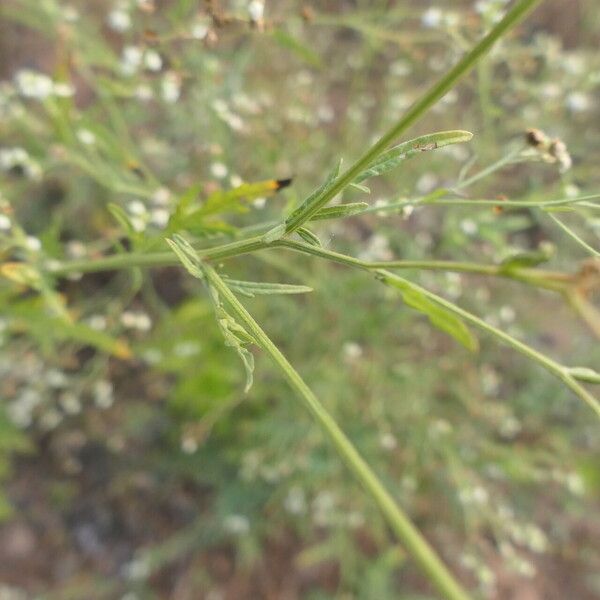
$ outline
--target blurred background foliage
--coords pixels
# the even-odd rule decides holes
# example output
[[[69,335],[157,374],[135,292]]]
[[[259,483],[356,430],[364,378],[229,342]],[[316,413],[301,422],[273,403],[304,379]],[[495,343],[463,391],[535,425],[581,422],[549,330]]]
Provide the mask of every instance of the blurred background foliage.
[[[391,546],[385,524],[301,409],[276,370],[258,356],[254,388],[244,396],[244,373],[234,352],[224,346],[202,286],[177,267],[76,275],[59,282],[44,277],[28,290],[8,276],[0,280],[0,477],[0,577],[2,598],[240,599],[245,598],[430,598],[432,593],[399,546]],[[3,0],[0,13],[0,256],[37,265],[92,258],[133,247],[141,251],[161,249],[169,216],[184,196],[193,203],[239,184],[293,176],[291,187],[200,223],[194,233],[210,243],[236,235],[238,229],[274,219],[309,193],[341,157],[351,161],[496,21],[506,1],[442,2],[331,0],[322,3],[262,2],[169,0]],[[470,354],[362,272],[275,250],[237,259],[223,265],[228,276],[259,281],[290,281],[314,287],[312,295],[243,299],[248,308],[326,404],[372,466],[463,581],[486,598],[593,598],[600,594],[598,428],[588,408],[537,366],[483,338],[479,354]],[[600,14],[593,0],[547,2],[496,48],[457,89],[449,93],[411,133],[461,128],[475,133],[472,142],[421,155],[371,185],[371,194],[347,189],[344,201],[365,201],[383,210],[337,222],[321,221],[315,228],[325,246],[371,260],[436,258],[494,263],[515,252],[545,250],[553,270],[597,269],[584,250],[542,211],[438,206],[384,212],[385,203],[426,196],[505,162],[461,190],[467,198],[546,200],[590,194],[599,191]],[[593,366],[600,357],[592,322],[581,318],[556,295],[508,281],[454,273],[410,272],[410,277],[562,361]],[[573,166],[510,159],[524,146],[524,131],[533,126],[566,143]],[[592,246],[599,246],[598,209],[585,207],[558,216]]]

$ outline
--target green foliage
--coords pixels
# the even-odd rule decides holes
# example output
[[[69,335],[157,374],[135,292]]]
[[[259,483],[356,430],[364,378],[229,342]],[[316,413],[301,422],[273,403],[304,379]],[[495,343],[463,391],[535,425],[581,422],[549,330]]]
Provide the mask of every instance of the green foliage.
[[[504,35],[536,2],[520,0],[498,26],[502,2],[426,9],[363,3],[326,13],[321,6],[298,17],[296,3],[266,3],[266,19],[249,18],[243,3],[145,2],[103,3],[7,0],[0,8],[2,34],[31,36],[49,49],[44,73],[16,68],[0,86],[0,390],[0,474],[7,486],[0,498],[0,517],[62,526],[53,557],[81,537],[78,518],[109,506],[120,533],[100,533],[104,565],[77,549],[73,578],[51,591],[82,598],[98,593],[161,596],[176,578],[195,592],[235,594],[267,564],[308,584],[300,590],[276,586],[275,594],[314,598],[413,598],[424,586],[414,565],[448,597],[462,597],[450,573],[485,596],[539,569],[541,581],[555,577],[546,565],[559,563],[577,547],[577,569],[593,574],[596,550],[568,537],[593,519],[599,486],[594,388],[598,355],[597,187],[594,98],[600,64],[590,42],[598,32],[591,18],[582,23],[578,48],[559,47],[558,38],[527,24],[520,35]],[[210,567],[212,557],[231,561],[231,592]],[[96,576],[121,555],[132,562],[113,568],[126,576],[100,582]],[[441,565],[410,521],[415,521],[448,564]],[[474,352],[471,357],[448,341],[448,335]],[[573,594],[595,593],[586,579]],[[479,349],[471,328],[486,332]],[[36,502],[21,501],[24,486]],[[348,477],[347,466],[368,492]],[[459,88],[455,83],[478,63]],[[328,438],[344,461],[323,442]]]

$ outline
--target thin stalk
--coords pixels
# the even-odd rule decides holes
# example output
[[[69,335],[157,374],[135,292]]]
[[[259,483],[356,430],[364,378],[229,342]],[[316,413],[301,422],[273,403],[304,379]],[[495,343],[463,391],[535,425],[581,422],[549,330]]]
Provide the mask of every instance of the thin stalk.
[[[600,252],[595,249],[586,242],[569,227],[554,215],[552,214],[547,215],[568,235],[576,242],[585,249],[591,254],[596,257],[600,257]]]
[[[201,258],[212,261],[235,257],[254,251],[284,248],[297,252],[327,259],[338,263],[369,270],[384,268],[393,269],[414,269],[471,273],[489,276],[499,276],[508,278],[535,286],[556,291],[564,291],[565,286],[572,280],[571,274],[526,268],[502,269],[501,265],[493,265],[455,261],[425,260],[367,261],[295,240],[283,239],[268,244],[259,238],[204,249],[196,249]],[[48,270],[51,275],[61,277],[73,273],[89,273],[131,268],[146,268],[170,266],[180,264],[173,252],[157,252],[142,254],[132,253],[115,255],[96,259],[81,259],[49,266]]]
[[[485,331],[536,362],[564,382],[572,391],[589,405],[600,418],[600,402],[592,395],[573,377],[569,373],[566,367],[548,357],[478,317],[447,300],[422,287],[410,282],[411,286],[417,288],[424,296],[457,315],[466,321]],[[408,282],[405,279],[388,271],[382,269],[375,272],[377,276],[385,282],[390,282],[393,286],[393,281]]]
[[[380,138],[373,146],[339,177],[335,181],[331,187],[325,191],[317,201],[309,205],[286,223],[286,233],[290,233],[303,225],[313,215],[346,187],[380,155],[384,152],[391,143],[401,134],[413,125],[467,73],[472,69],[500,38],[519,22],[528,12],[541,2],[541,0],[519,0],[495,26],[451,69],[410,107],[403,117]]]
[[[296,391],[305,409],[310,413],[349,468],[381,510],[389,525],[429,579],[444,597],[454,600],[466,600],[470,598],[446,567],[426,540],[395,501],[330,414],[297,372],[212,267],[204,264],[203,269],[208,281],[228,304],[235,316],[279,368],[292,388]]]
[[[587,201],[600,198],[600,194],[593,194],[574,198],[564,198],[546,201],[513,200],[475,199],[437,199],[430,201],[425,201],[421,198],[417,198],[413,200],[404,200],[380,206],[371,206],[362,210],[356,214],[361,215],[361,214],[393,211],[408,207],[427,206],[431,207],[442,206],[489,208],[497,206],[503,209],[532,208],[540,208],[566,206],[580,204],[589,208],[600,208],[600,205],[595,205],[587,206]]]
[[[295,240],[279,240],[275,245],[299,252],[324,258],[335,262],[368,270],[383,269],[413,269],[470,273],[491,276],[500,276],[558,292],[564,292],[573,278],[570,274],[523,267],[507,269],[500,265],[493,265],[454,261],[432,260],[367,261]]]

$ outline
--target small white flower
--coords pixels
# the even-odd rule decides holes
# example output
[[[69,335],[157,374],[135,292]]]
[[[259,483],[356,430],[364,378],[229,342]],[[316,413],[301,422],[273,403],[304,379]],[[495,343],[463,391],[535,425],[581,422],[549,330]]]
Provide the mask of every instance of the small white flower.
[[[87,320],[88,325],[93,329],[98,331],[102,331],[106,329],[107,325],[107,321],[105,316],[99,314],[95,314],[90,316]]]
[[[127,564],[125,568],[127,576],[130,580],[139,581],[146,579],[151,573],[150,565],[146,559],[145,561],[142,557],[134,560]]]
[[[168,206],[170,204],[172,196],[171,192],[168,188],[164,187],[160,187],[153,192],[152,198],[152,202],[156,205],[164,207]]]
[[[297,515],[305,513],[307,507],[306,498],[303,490],[299,487],[292,487],[289,491],[284,501],[284,507],[289,513]]]
[[[342,350],[344,358],[348,360],[356,360],[360,358],[363,354],[363,348],[357,342],[352,341],[344,343]]]
[[[472,236],[476,234],[478,230],[477,223],[473,220],[468,218],[464,218],[460,223],[460,227],[463,232],[467,235]]]
[[[248,12],[250,19],[254,22],[258,22],[263,19],[264,11],[264,0],[252,0],[248,5]]]
[[[565,477],[565,482],[568,490],[574,495],[578,496],[582,496],[585,492],[585,484],[583,478],[577,473],[570,473]]]
[[[569,94],[566,98],[566,104],[567,108],[573,112],[582,112],[587,111],[591,107],[592,103],[588,95],[582,92],[574,91]]]
[[[261,198],[257,198],[252,202],[253,206],[258,209],[263,209],[266,205],[266,198],[262,197]]]
[[[223,525],[224,529],[230,533],[238,535],[243,534],[248,532],[250,528],[250,524],[248,518],[242,515],[236,514],[231,514],[226,517],[223,521]]]
[[[175,103],[179,99],[181,92],[181,78],[176,72],[167,72],[164,76],[161,82],[161,92],[164,101],[168,103]]]
[[[148,314],[144,312],[128,311],[124,311],[119,318],[124,327],[131,329],[136,329],[140,331],[146,331],[150,330],[152,326],[152,322]]]
[[[134,75],[141,65],[143,57],[143,49],[137,46],[133,46],[129,45],[124,48],[122,52],[121,63],[121,71],[126,75]]]
[[[170,218],[170,214],[168,210],[163,208],[154,208],[150,213],[150,222],[157,227],[162,228],[166,226]]]
[[[443,13],[441,9],[434,7],[429,7],[423,14],[421,18],[421,22],[425,27],[432,28],[438,27],[441,25],[443,17]]]
[[[37,252],[41,250],[42,246],[41,241],[37,238],[33,236],[27,236],[25,240],[25,245],[27,249],[33,252]]]
[[[77,259],[85,257],[87,253],[85,244],[78,240],[72,240],[67,243],[65,247],[67,255],[71,258]]]
[[[228,170],[225,164],[220,162],[216,162],[211,164],[210,169],[212,175],[217,178],[221,179],[225,178],[228,174]]]
[[[181,443],[181,450],[186,454],[194,454],[198,449],[198,442],[191,436],[187,435],[182,438]]]
[[[150,100],[154,97],[154,93],[152,89],[149,85],[144,84],[140,84],[140,85],[136,87],[134,94],[137,99],[143,102],[146,102]]]
[[[379,439],[380,446],[384,449],[390,451],[394,450],[397,446],[397,441],[395,437],[390,433],[383,433]]]
[[[77,130],[77,137],[80,142],[85,145],[93,145],[96,141],[96,137],[94,133],[87,129],[82,128]]]
[[[243,180],[239,175],[235,174],[234,174],[230,176],[230,185],[235,188],[240,186],[243,184]]]
[[[61,415],[58,411],[54,409],[50,409],[43,414],[40,419],[40,424],[43,429],[47,430],[51,430],[57,427],[60,423],[62,419]]]
[[[200,22],[193,25],[191,31],[191,35],[194,39],[201,40],[205,39],[209,31],[209,28],[206,22]]]
[[[508,323],[512,323],[515,319],[515,310],[510,306],[506,305],[501,307],[500,312],[500,318],[503,322]]]
[[[59,401],[61,406],[65,412],[70,415],[78,414],[81,410],[81,403],[77,395],[71,392],[65,392],[59,396]]]
[[[147,214],[147,209],[143,202],[139,200],[132,200],[127,206],[129,213],[135,216],[143,216]]]
[[[96,381],[93,388],[93,393],[94,401],[97,407],[103,409],[107,409],[111,407],[114,402],[113,387],[111,382],[105,379],[101,379]]]
[[[20,94],[28,98],[33,98],[41,100],[48,98],[54,93],[54,84],[51,78],[44,74],[36,71],[24,69],[18,72],[15,77],[15,85]]]
[[[130,29],[132,24],[130,15],[124,10],[116,8],[109,13],[107,17],[107,22],[110,28],[118,32],[122,32],[126,31]]]
[[[10,228],[12,223],[9,217],[3,214],[0,214],[0,231],[8,231]]]
[[[147,50],[144,56],[144,65],[148,70],[156,72],[161,70],[163,63],[162,59],[159,53],[153,50]]]

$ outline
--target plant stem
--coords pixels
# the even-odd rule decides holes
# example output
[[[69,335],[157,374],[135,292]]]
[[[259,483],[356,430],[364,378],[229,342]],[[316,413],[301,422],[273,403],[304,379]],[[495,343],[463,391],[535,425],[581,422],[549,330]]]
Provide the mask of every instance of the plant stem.
[[[452,575],[423,536],[397,504],[336,422],[305,382],[212,267],[203,264],[203,269],[208,281],[228,304],[235,315],[256,341],[258,345],[266,351],[285,376],[292,388],[298,393],[303,405],[313,417],[350,469],[379,507],[392,529],[440,593],[451,600],[465,600],[469,597]]]
[[[600,252],[598,251],[588,244],[578,235],[569,227],[554,215],[550,213],[548,216],[568,235],[573,239],[582,247],[587,250],[590,254],[596,257],[600,258]]]
[[[541,208],[573,205],[578,204],[591,208],[600,208],[600,205],[587,206],[586,201],[600,198],[600,194],[593,194],[576,198],[564,198],[546,201],[513,200],[475,199],[437,199],[430,201],[424,201],[420,197],[413,200],[404,200],[380,206],[370,206],[354,214],[359,215],[368,213],[389,212],[399,210],[408,206],[413,207],[428,206],[432,207],[441,206],[447,206],[489,208],[499,207],[503,209],[532,208]]]
[[[422,287],[410,282],[411,286],[415,288],[429,299],[476,326],[504,342],[542,366],[564,382],[573,392],[587,403],[600,418],[600,402],[570,375],[566,367],[548,357],[478,317],[447,300]],[[394,281],[406,282],[407,280],[381,268],[376,273],[380,279],[392,285]]]
[[[321,208],[346,187],[380,155],[381,155],[396,138],[419,120],[427,111],[432,106],[454,87],[459,80],[476,65],[481,58],[488,52],[495,42],[520,21],[540,0],[519,0],[495,26],[451,69],[413,104],[399,121],[386,132],[372,147],[341,175],[337,178],[331,187],[327,189],[317,201],[309,205],[286,223],[286,233],[293,232],[307,221]]]
[[[281,239],[268,244],[258,237],[206,249],[196,249],[201,259],[215,261],[238,256],[255,251],[282,248],[327,259],[338,263],[369,270],[384,268],[393,269],[414,269],[472,273],[489,276],[501,276],[542,288],[562,292],[572,279],[571,274],[519,267],[507,270],[500,265],[492,265],[454,261],[431,260],[364,261],[357,258],[339,253],[299,241],[287,239]],[[66,262],[49,268],[49,274],[56,276],[64,276],[70,273],[88,273],[130,268],[172,266],[180,263],[172,252],[146,253],[137,253],[120,254],[96,259],[85,259]]]

